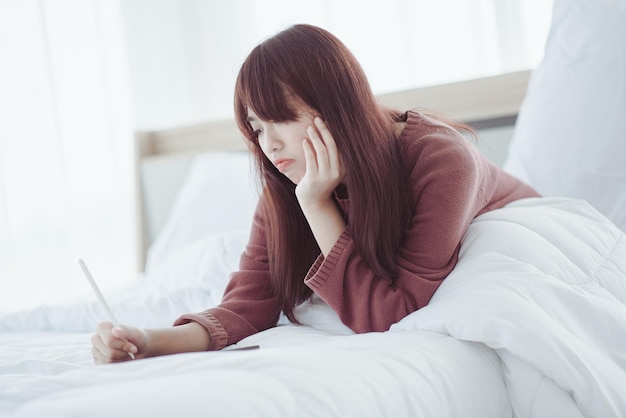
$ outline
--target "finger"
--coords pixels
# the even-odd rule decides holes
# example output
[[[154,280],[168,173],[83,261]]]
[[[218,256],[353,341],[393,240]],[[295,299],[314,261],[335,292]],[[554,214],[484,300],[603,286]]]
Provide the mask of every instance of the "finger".
[[[115,357],[113,352],[111,352],[105,348],[104,352],[101,348],[92,345],[92,356],[95,364],[106,364],[121,361],[121,359],[119,360]]]
[[[322,139],[325,145],[328,149],[336,149],[336,144],[332,135],[325,122],[319,117],[314,117],[314,123],[321,136]]]
[[[102,322],[98,324],[97,329],[97,333],[99,334],[103,334],[110,331],[113,327],[113,325],[112,323],[107,321],[108,322]]]
[[[112,358],[111,354],[115,351],[121,351],[113,347],[111,343],[107,340],[103,339],[101,335],[96,334],[92,338],[92,348],[97,351],[100,355],[100,357],[104,359],[108,358]]]
[[[328,156],[329,166],[332,172],[336,174],[340,174],[340,162],[337,148],[336,143],[333,136],[328,128],[326,124],[320,117],[316,117],[314,120],[315,125],[320,133],[325,146]]]
[[[103,322],[98,325],[96,333],[92,338],[92,343],[97,344],[99,340],[105,346],[110,344],[110,342],[116,338],[112,334],[113,323],[109,322]]]
[[[112,335],[118,338],[124,342],[124,346],[122,349],[133,353],[137,353],[137,346],[134,344],[137,342],[144,336],[139,329],[132,327],[128,327],[123,325],[112,327]]]
[[[99,324],[98,325],[97,332],[92,337],[92,356],[93,354],[95,364],[109,363],[128,359],[129,355],[127,351],[121,347],[128,343],[117,338],[113,334],[113,324],[110,322],[104,322]]]
[[[97,334],[101,343],[102,347],[106,347],[107,350],[114,350],[124,352],[127,356],[130,351],[130,353],[137,353],[137,346],[130,342],[122,336],[127,332],[116,327],[110,329],[104,328],[103,332]],[[100,345],[97,338],[93,345]],[[106,350],[101,349],[105,353],[106,355]]]
[[[122,345],[119,349],[127,354],[131,359],[135,360],[135,355],[139,350],[136,342],[140,341],[140,345],[144,343],[139,340],[141,337],[140,331],[134,328],[121,328],[116,326],[112,330],[112,334],[120,340]]]
[[[92,357],[96,365],[103,364],[102,357],[102,356],[99,350],[93,346],[92,347]]]
[[[130,358],[126,351],[112,348],[105,343],[100,336],[96,334],[92,338],[92,355],[96,364],[110,363],[129,360]]]
[[[317,163],[315,153],[308,139],[304,138],[302,143],[305,159],[306,170],[305,177],[307,173],[310,175],[318,175],[318,170]]]
[[[318,172],[323,173],[327,173],[329,168],[329,163],[327,150],[325,145],[323,141],[318,133],[313,126],[310,126],[306,129],[314,149],[317,162]]]

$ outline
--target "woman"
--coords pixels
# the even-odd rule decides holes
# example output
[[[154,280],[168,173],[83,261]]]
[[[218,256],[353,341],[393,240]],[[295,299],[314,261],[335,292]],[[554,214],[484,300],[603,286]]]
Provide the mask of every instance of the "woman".
[[[356,332],[382,331],[426,304],[456,263],[461,240],[474,217],[522,198],[539,196],[533,189],[491,164],[457,131],[468,127],[413,111],[403,112],[382,107],[373,95],[363,70],[348,49],[334,35],[312,25],[296,25],[259,44],[247,57],[237,78],[235,94],[235,118],[255,157],[263,187],[248,243],[240,261],[239,271],[233,273],[220,305],[200,313],[182,315],[171,329],[141,330],[130,327],[112,329],[111,323],[101,323],[92,340],[96,364],[129,360],[131,352],[138,358],[188,351],[217,350],[277,324],[281,310],[293,322],[298,322],[293,309],[315,293],[335,311],[344,324]]]

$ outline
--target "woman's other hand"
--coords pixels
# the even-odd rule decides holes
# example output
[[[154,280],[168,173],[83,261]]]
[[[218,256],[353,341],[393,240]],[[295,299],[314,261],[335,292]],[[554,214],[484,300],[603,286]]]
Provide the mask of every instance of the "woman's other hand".
[[[98,325],[96,333],[92,337],[92,355],[96,364],[102,364],[126,361],[133,359],[132,355],[136,358],[141,358],[146,357],[147,349],[149,342],[149,336],[147,332],[134,327],[124,325],[114,327],[111,322],[103,322]]]

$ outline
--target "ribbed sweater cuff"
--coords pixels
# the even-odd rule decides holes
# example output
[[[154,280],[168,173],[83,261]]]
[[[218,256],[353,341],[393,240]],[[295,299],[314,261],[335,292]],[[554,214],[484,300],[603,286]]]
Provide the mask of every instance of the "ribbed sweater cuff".
[[[174,327],[192,322],[196,322],[205,327],[209,333],[210,337],[210,344],[208,350],[219,350],[223,348],[227,345],[228,335],[224,328],[217,318],[210,313],[206,311],[198,314],[186,314],[182,315],[173,323]]]
[[[303,282],[314,291],[323,286],[324,284],[332,274],[346,248],[352,241],[349,228],[346,228],[339,237],[326,258],[322,255],[318,256],[314,263],[309,270]]]

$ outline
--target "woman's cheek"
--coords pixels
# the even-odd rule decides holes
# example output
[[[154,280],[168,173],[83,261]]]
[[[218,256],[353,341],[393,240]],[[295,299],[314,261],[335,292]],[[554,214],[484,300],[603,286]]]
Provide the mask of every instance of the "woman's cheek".
[[[294,184],[298,185],[304,176],[304,171],[296,171],[298,172],[294,172],[290,177],[290,179]]]

